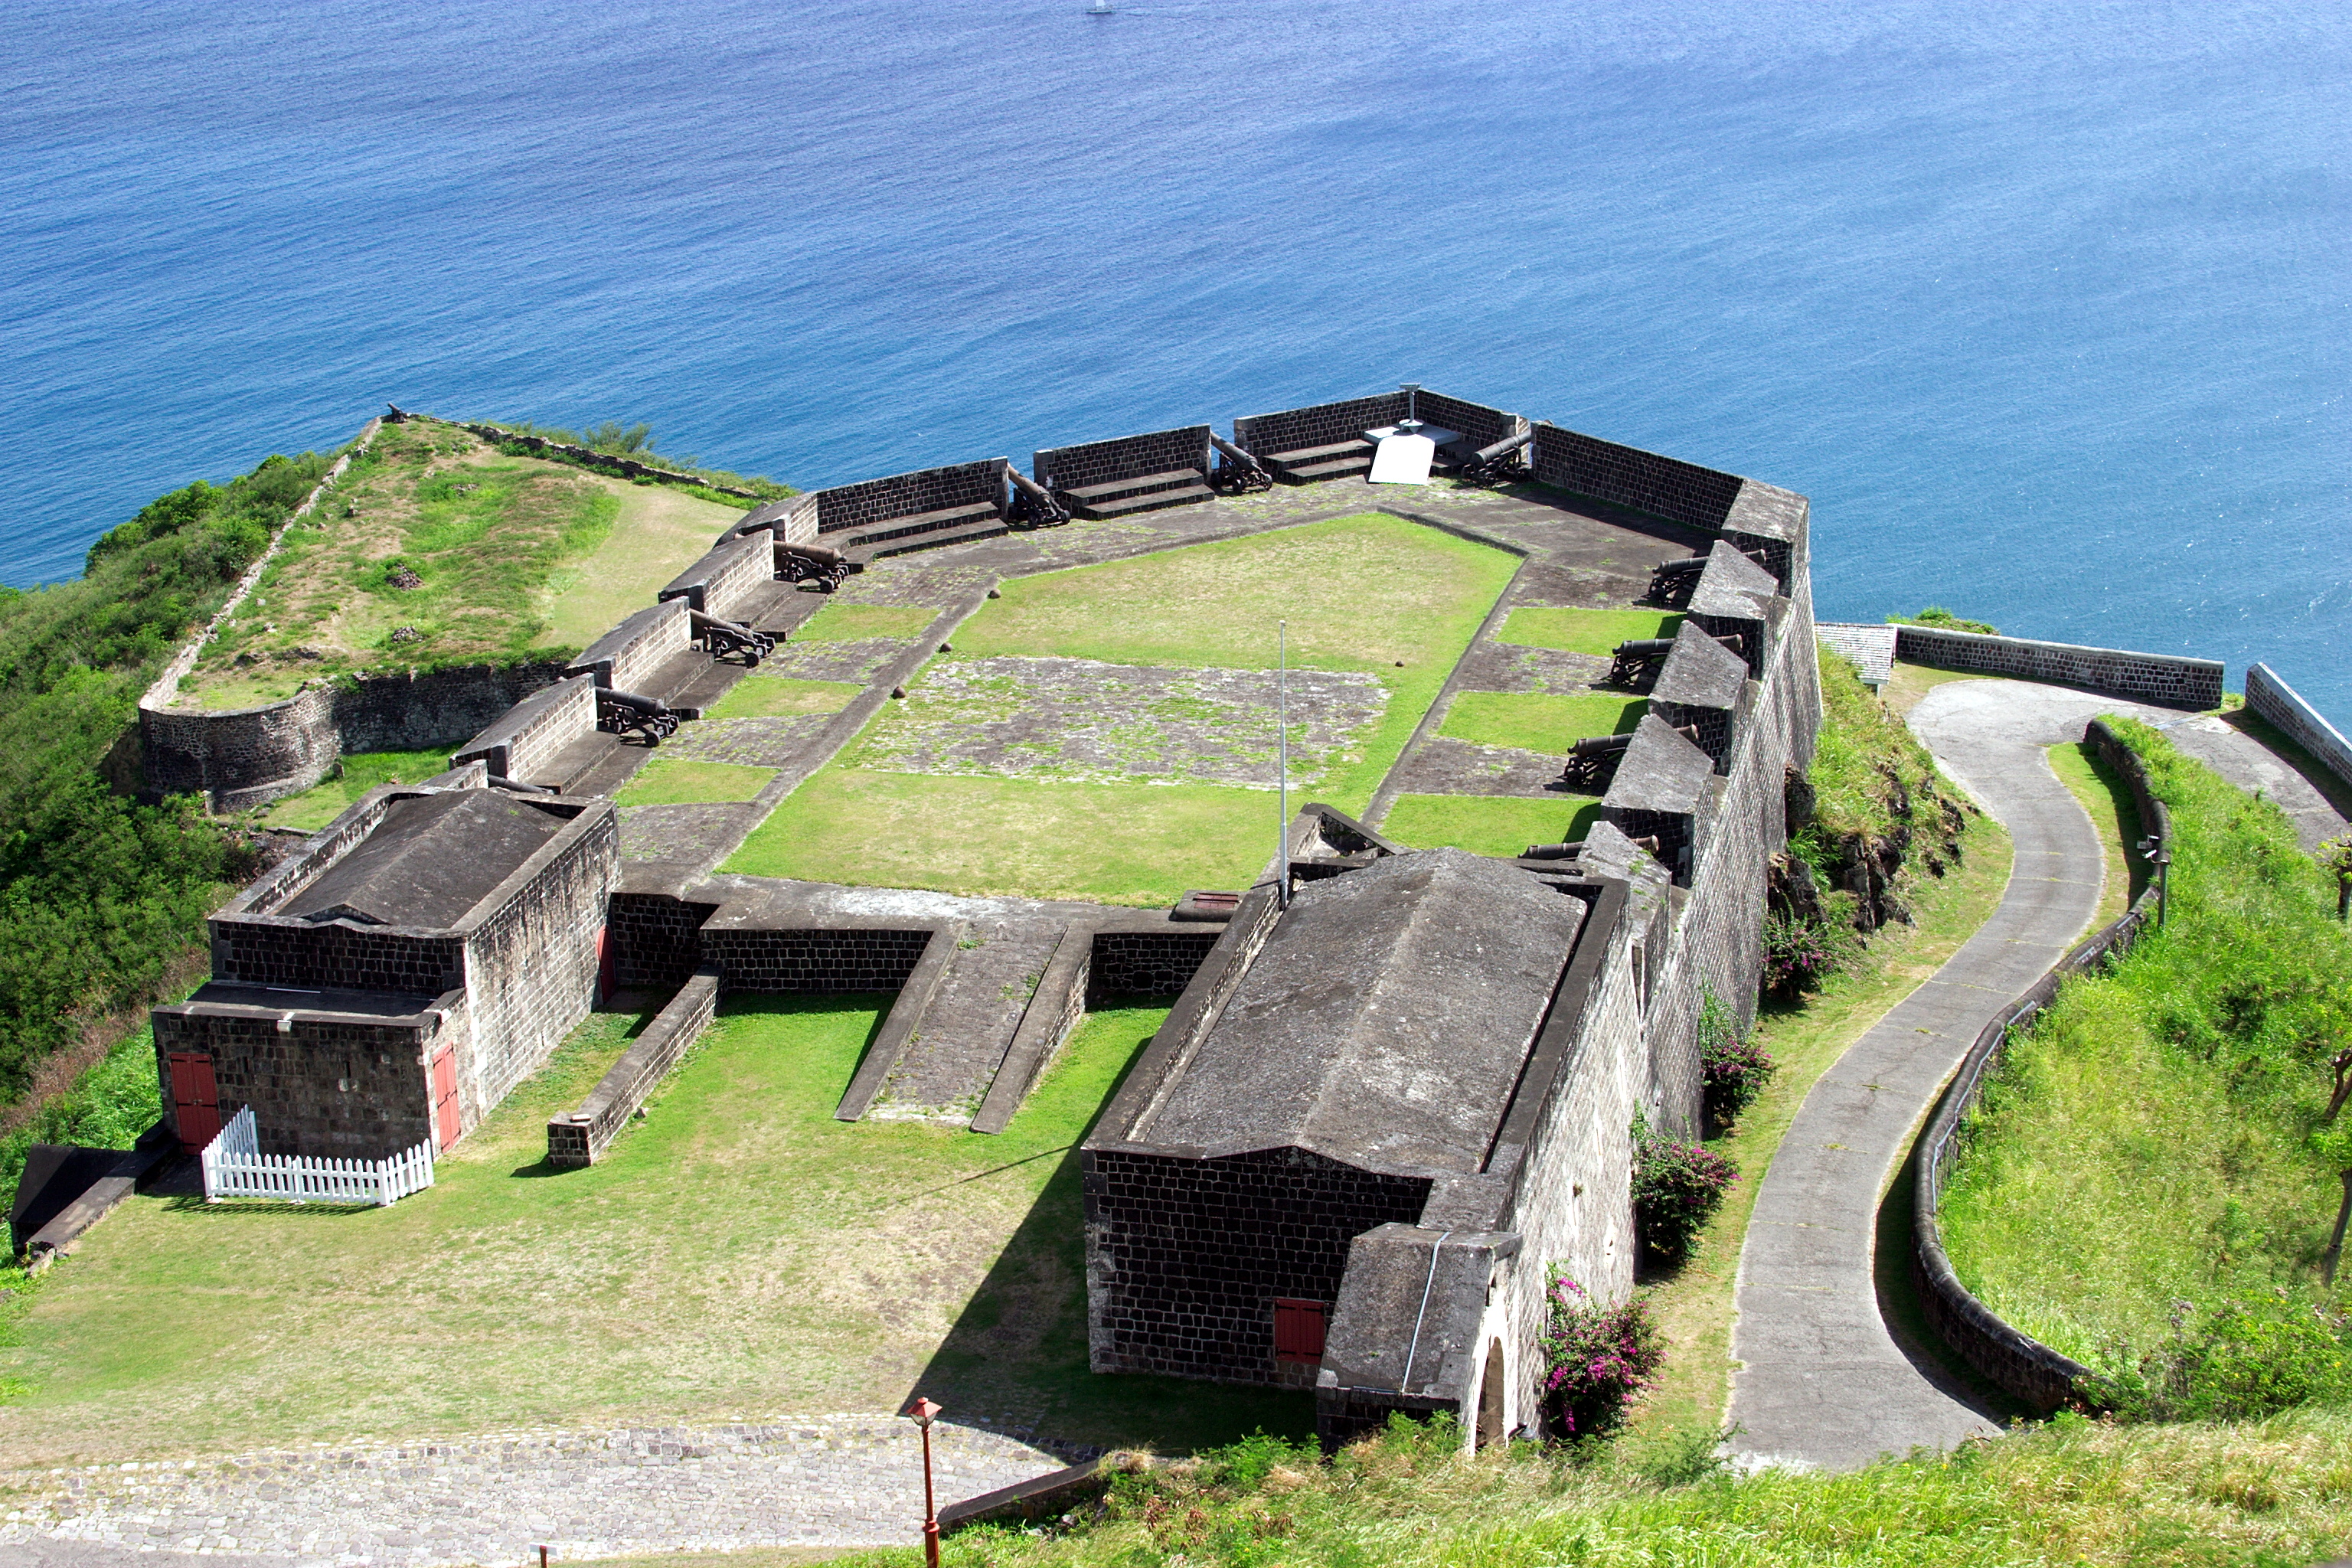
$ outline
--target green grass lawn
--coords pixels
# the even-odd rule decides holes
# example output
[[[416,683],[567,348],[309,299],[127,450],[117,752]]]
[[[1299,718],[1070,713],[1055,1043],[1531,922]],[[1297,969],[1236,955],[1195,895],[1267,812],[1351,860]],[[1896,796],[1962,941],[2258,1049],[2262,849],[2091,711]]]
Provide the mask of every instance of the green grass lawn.
[[[2105,850],[2105,876],[2100,901],[2091,929],[2098,930],[2120,917],[2147,880],[2147,861],[2137,853],[2126,851],[2141,836],[2137,807],[2125,779],[2101,760],[2095,747],[2086,742],[2055,745],[2046,751],[2052,768],[2089,813]]]
[[[1571,841],[1582,837],[1600,814],[1599,797],[1561,794],[1545,798],[1415,795],[1400,795],[1382,822],[1374,825],[1382,835],[1412,849],[1450,846],[1489,856],[1516,857],[1532,844]]]
[[[828,767],[793,791],[721,868],[727,872],[869,886],[928,889],[971,895],[1076,899],[1146,907],[1171,902],[1189,888],[1238,889],[1249,886],[1274,854],[1278,814],[1276,793],[1201,784],[1099,784],[969,776],[940,776]]]
[[[834,713],[847,706],[862,689],[854,683],[808,680],[751,673],[735,684],[717,703],[703,712],[707,719],[730,719]]]
[[[1439,734],[1486,745],[1513,748],[1561,756],[1580,739],[1633,731],[1648,707],[1647,700],[1602,691],[1565,695],[1465,691],[1457,693],[1446,711]]]
[[[543,1164],[545,1120],[577,1104],[619,1051],[635,1018],[601,1014],[436,1167],[436,1186],[385,1210],[133,1197],[36,1286],[0,1371],[26,1385],[0,1419],[0,1464],[11,1467],[389,1436],[897,1408],[917,1385],[971,1415],[985,1412],[1076,1441],[1186,1446],[1229,1439],[1259,1426],[1297,1434],[1312,1425],[1305,1397],[1087,1373],[1076,1143],[1165,1009],[1146,1005],[1091,1014],[1006,1133],[992,1138],[915,1121],[839,1123],[831,1114],[889,998],[738,997],[602,1163],[562,1173]]]
[[[1365,515],[1012,581],[955,635],[955,658],[1048,655],[1175,668],[1269,668],[1276,662],[1275,621],[1288,618],[1291,661],[1303,668],[1373,672],[1388,692],[1383,714],[1355,761],[1315,785],[1315,796],[1353,812],[1368,803],[1518,564],[1509,554],[1395,518]],[[726,864],[729,872],[873,885],[1149,904],[1169,901],[1190,887],[1246,887],[1267,860],[1277,806],[1265,792],[1213,785],[1053,783],[852,768],[836,762],[796,790]],[[816,619],[862,607],[831,605]]]
[[[322,828],[372,789],[387,783],[415,784],[446,771],[453,745],[426,751],[356,753],[340,758],[338,774],[303,792],[279,799],[260,809],[256,818],[260,826],[294,828],[308,832]]]
[[[1652,610],[1611,610],[1541,607],[1527,607],[1512,610],[1496,636],[1499,642],[1609,657],[1622,641],[1672,637],[1685,617]]]
[[[809,621],[791,634],[793,641],[887,638],[909,638],[921,633],[939,616],[940,611],[931,608],[862,604],[829,600]]]
[[[742,802],[754,797],[776,774],[777,769],[695,761],[656,759],[646,763],[614,799],[619,806]]]
[[[2126,1344],[2148,1352],[2170,1338],[2173,1302],[2327,1299],[2314,1272],[2342,1194],[2336,1173],[2305,1147],[2330,1089],[2325,1058],[2352,1010],[2352,952],[2326,878],[2298,849],[2292,827],[2273,804],[2257,803],[2150,731],[2127,723],[2176,829],[2169,921],[2105,973],[2071,980],[2030,1030],[2013,1039],[1968,1123],[1941,1206],[1946,1245],[1960,1279],[2007,1321],[2067,1354],[2097,1365]]]

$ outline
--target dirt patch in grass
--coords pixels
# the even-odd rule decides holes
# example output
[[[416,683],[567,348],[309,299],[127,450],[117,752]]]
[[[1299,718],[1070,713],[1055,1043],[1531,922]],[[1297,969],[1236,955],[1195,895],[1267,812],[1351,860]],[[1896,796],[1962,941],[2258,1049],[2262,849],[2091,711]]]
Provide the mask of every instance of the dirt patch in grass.
[[[651,761],[634,776],[614,800],[621,806],[740,802],[750,800],[775,776],[774,769],[720,763],[663,758]]]
[[[1562,794],[1546,799],[1440,795],[1405,795],[1399,797],[1378,829],[1385,836],[1413,849],[1450,846],[1489,856],[1517,857],[1530,844],[1564,842],[1581,838],[1601,812],[1599,797]]]
[[[889,997],[738,997],[604,1161],[588,1170],[555,1173],[543,1163],[546,1119],[575,1105],[623,1047],[635,1017],[601,1014],[437,1165],[436,1186],[385,1210],[132,1198],[43,1281],[0,1368],[27,1386],[0,1426],[0,1467],[124,1459],[352,1439],[896,1409],[942,1352],[988,1333],[990,1405],[958,1394],[960,1415],[1023,1415],[1043,1434],[1081,1442],[1191,1444],[1312,1425],[1302,1396],[1087,1373],[1076,1144],[1162,1010],[1091,1016],[1006,1133],[991,1138],[920,1122],[839,1123],[831,1114]],[[1001,1331],[977,1327],[995,1302]]]
[[[1650,610],[1611,610],[1541,607],[1513,609],[1496,637],[1502,643],[1569,651],[1599,657],[1610,657],[1622,641],[1673,637],[1684,616]]]
[[[1648,707],[1647,700],[1602,691],[1567,695],[1459,691],[1448,708],[1438,733],[1482,744],[1513,748],[1552,755],[1564,755],[1578,740],[1633,731]]]
[[[847,706],[863,688],[848,682],[801,679],[754,673],[737,682],[717,703],[704,711],[705,718],[717,720],[834,713]]]

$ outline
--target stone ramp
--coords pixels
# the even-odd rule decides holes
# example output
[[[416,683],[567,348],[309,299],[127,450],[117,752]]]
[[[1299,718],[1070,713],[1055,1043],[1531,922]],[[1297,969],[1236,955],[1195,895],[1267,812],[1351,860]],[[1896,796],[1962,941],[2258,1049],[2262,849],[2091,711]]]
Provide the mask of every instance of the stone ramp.
[[[985,1098],[1066,929],[1063,921],[1032,920],[974,921],[967,926],[936,994],[867,1115],[874,1119],[924,1119],[967,1126]]]

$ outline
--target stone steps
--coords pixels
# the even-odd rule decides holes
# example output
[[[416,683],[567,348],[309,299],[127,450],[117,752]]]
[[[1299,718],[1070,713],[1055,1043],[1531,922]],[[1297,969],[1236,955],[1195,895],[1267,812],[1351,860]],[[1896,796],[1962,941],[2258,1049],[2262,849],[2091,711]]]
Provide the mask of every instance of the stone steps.
[[[935,549],[967,542],[1001,536],[1011,532],[1010,525],[992,513],[972,521],[898,536],[878,538],[875,542],[856,545],[844,552],[852,564],[858,567],[876,560]]]

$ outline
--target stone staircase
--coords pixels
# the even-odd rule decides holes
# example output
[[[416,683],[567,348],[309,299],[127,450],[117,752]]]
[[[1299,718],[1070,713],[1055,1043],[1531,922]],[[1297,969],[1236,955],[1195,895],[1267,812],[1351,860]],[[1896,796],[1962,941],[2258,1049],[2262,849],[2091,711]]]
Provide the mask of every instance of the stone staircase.
[[[884,520],[824,537],[818,542],[841,552],[855,564],[1005,534],[1011,531],[997,507],[984,501]]]
[[[1183,468],[1108,482],[1075,487],[1058,492],[1080,517],[1099,520],[1215,499],[1205,481],[1206,476],[1197,468]]]
[[[1303,484],[1370,471],[1374,449],[1371,443],[1357,437],[1338,443],[1272,453],[1255,454],[1277,479],[1290,484]]]

